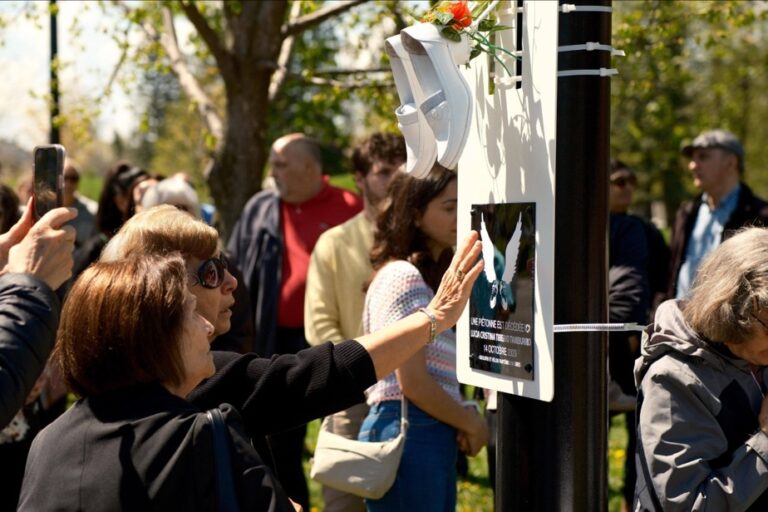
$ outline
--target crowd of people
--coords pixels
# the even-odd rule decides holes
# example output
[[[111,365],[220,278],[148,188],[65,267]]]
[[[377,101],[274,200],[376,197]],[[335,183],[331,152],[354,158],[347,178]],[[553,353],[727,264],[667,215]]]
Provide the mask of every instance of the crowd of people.
[[[494,438],[479,410],[466,404],[456,379],[456,323],[483,268],[477,232],[457,241],[458,174],[437,164],[420,179],[404,172],[406,149],[401,136],[376,132],[355,147],[352,156],[358,194],[332,186],[324,172],[320,145],[306,134],[294,133],[278,138],[271,147],[269,165],[273,186],[258,193],[247,203],[226,244],[206,220],[195,190],[183,174],[165,178],[121,160],[107,171],[98,203],[76,193],[81,169],[72,159],[65,162],[63,205],[34,222],[32,201],[6,187],[0,188],[0,388],[0,455],[3,486],[0,510],[217,509],[228,489],[241,510],[310,510],[310,499],[303,465],[307,421],[323,417],[334,434],[367,442],[388,441],[401,433],[401,399],[407,404],[408,429],[395,483],[380,499],[366,499],[328,487],[322,489],[325,511],[455,510],[458,454],[474,456]],[[744,150],[737,138],[723,129],[704,132],[682,149],[700,196],[680,207],[669,244],[651,222],[629,213],[638,175],[618,160],[610,168],[609,299],[611,321],[650,324],[643,336],[611,333],[609,348],[610,411],[625,416],[629,442],[623,498],[637,510],[758,508],[768,487],[768,405],[763,367],[768,364],[768,233],[768,223],[768,206],[743,183]],[[226,426],[225,449],[218,445],[217,412]],[[222,467],[233,485],[222,485]]]

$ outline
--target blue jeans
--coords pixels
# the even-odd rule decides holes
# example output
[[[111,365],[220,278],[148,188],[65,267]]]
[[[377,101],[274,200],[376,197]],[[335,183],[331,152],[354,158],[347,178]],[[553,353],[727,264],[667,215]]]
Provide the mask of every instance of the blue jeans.
[[[456,460],[457,456],[456,429],[437,420],[409,402],[408,407],[409,428],[406,434],[405,446],[395,482],[390,490],[379,500],[365,499],[368,512],[432,511],[439,512],[454,512],[456,505]],[[392,439],[400,433],[401,401],[385,401],[372,406],[361,427],[359,441],[384,441]]]

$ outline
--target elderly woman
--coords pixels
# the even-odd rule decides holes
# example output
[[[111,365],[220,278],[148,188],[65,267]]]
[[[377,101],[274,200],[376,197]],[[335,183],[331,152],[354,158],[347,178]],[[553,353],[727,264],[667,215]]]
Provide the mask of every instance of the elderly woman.
[[[187,278],[180,286],[195,298],[195,310],[210,323],[207,340],[229,328],[229,314],[235,282],[220,257],[215,230],[170,206],[149,209],[132,218],[104,251],[104,258],[116,257],[112,263],[100,262],[82,284],[78,280],[67,302],[69,314],[97,315],[101,307],[109,310],[113,321],[144,348],[131,349],[144,357],[136,362],[137,353],[106,359],[133,367],[135,383],[124,379],[122,369],[109,369],[103,361],[93,357],[92,342],[109,354],[124,347],[116,333],[87,321],[79,331],[77,322],[67,324],[78,336],[98,338],[72,350],[90,370],[121,382],[90,387],[72,386],[84,396],[77,406],[54,423],[39,440],[27,469],[21,505],[22,510],[56,510],[134,508],[211,509],[210,496],[198,496],[211,486],[199,479],[209,477],[182,472],[199,470],[191,454],[202,453],[211,472],[210,444],[194,449],[196,419],[183,420],[190,414],[197,418],[203,411],[228,401],[240,412],[250,435],[275,432],[345,408],[364,399],[363,390],[407,360],[429,341],[433,327],[440,333],[455,324],[468,299],[472,285],[482,268],[477,233],[470,234],[461,244],[429,308],[435,318],[419,312],[379,331],[334,345],[329,343],[294,354],[262,359],[254,354],[210,353],[214,366],[187,379],[184,364],[181,381],[168,381],[172,373],[153,374],[156,363],[144,364],[165,343],[186,343],[187,335],[175,342],[158,330],[144,327],[158,306],[127,298],[161,285],[156,279],[171,279],[155,269],[161,260],[150,256],[181,251]],[[283,509],[288,503],[284,493],[256,453],[248,453],[246,463],[235,462],[240,502],[243,510]],[[113,285],[96,287],[94,272],[131,265],[130,294],[120,292],[119,278],[109,277]],[[233,412],[226,415],[237,453],[246,451],[236,432],[239,416]],[[135,398],[134,390],[148,384],[153,396]],[[88,446],[89,453],[73,455],[74,446]],[[136,268],[135,260],[151,259],[149,267]],[[187,400],[170,403],[168,394]],[[195,469],[182,469],[191,463]],[[105,407],[93,406],[94,400]]]
[[[636,380],[639,384],[638,471],[634,510],[766,510],[768,506],[768,405],[764,368],[768,363],[768,229],[749,228],[728,239],[713,252],[699,271],[688,302],[667,301],[658,308],[654,324],[647,329],[642,346],[642,354],[636,365]]]
[[[214,510],[216,501],[212,430],[205,414],[183,398],[201,381],[215,372],[208,339],[214,327],[196,311],[196,299],[187,289],[188,274],[181,256],[146,256],[125,261],[97,263],[87,269],[76,282],[63,309],[54,355],[70,388],[83,398],[35,438],[28,459],[19,510]],[[239,500],[245,510],[261,510],[272,501],[278,510],[291,510],[290,503],[280,493],[279,486],[238,429],[238,414],[226,404],[222,410],[229,424],[233,479],[240,491]]]

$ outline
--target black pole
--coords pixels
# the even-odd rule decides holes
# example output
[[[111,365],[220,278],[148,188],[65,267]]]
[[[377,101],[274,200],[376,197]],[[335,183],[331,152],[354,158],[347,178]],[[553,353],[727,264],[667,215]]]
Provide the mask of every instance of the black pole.
[[[49,0],[50,24],[50,45],[51,49],[50,56],[50,88],[51,96],[50,119],[50,132],[49,141],[53,144],[60,144],[59,117],[60,113],[59,104],[58,63],[57,32],[57,18],[58,6],[56,0]]]
[[[555,335],[555,399],[549,403],[500,393],[498,419],[496,509],[500,511],[602,511],[607,509],[607,478],[606,333],[560,333]],[[557,112],[555,246],[555,324],[605,322],[607,318],[607,177],[609,157],[609,112],[610,78],[591,76],[558,77]],[[559,15],[559,46],[590,42],[611,43],[611,13],[577,11]],[[610,68],[610,53],[603,51],[577,51],[559,53],[558,70]],[[610,0],[566,0],[563,4],[611,6]]]

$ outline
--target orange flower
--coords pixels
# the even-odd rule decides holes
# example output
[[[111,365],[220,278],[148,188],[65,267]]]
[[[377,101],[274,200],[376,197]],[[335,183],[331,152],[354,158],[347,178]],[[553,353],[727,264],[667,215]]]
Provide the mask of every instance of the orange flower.
[[[455,29],[460,30],[471,25],[472,21],[472,16],[466,1],[458,1],[448,6],[447,12],[451,12],[454,18],[455,23],[453,25]]]

